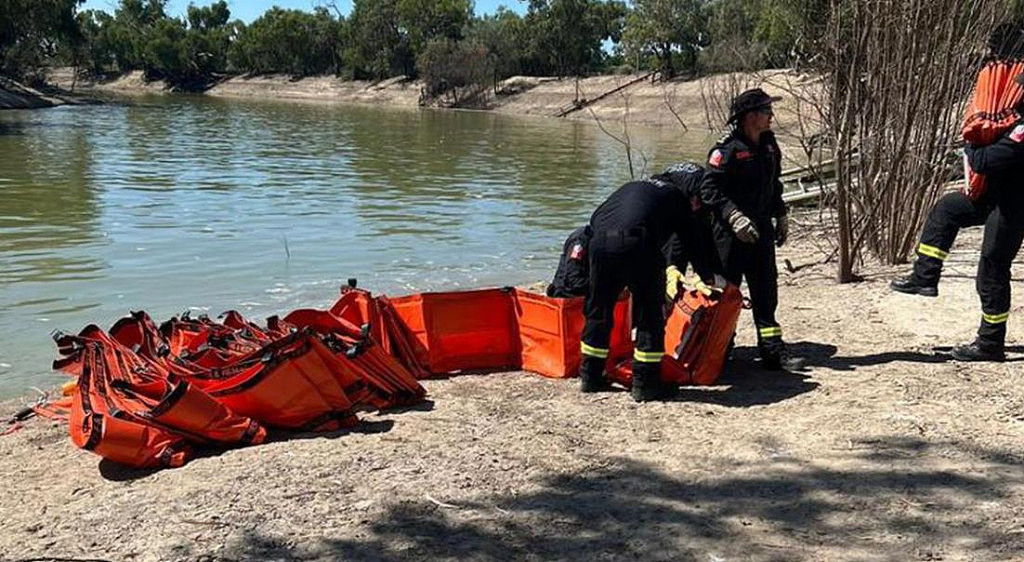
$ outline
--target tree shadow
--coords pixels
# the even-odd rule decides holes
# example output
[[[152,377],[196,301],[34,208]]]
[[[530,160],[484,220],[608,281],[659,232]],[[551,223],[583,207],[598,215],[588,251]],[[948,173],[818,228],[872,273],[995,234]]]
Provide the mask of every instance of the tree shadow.
[[[914,351],[910,350],[886,351],[859,356],[836,356],[838,349],[835,345],[808,341],[801,341],[788,344],[789,349],[793,354],[806,358],[808,368],[822,367],[838,371],[852,371],[859,367],[874,366],[896,362],[927,363],[931,364],[946,363],[953,361],[950,353],[952,346],[935,346],[929,351]],[[751,358],[756,355],[756,349],[752,351],[748,348],[737,349],[737,357]],[[1010,353],[1024,353],[1024,346],[1007,346],[1006,351]],[[1023,357],[1009,357],[1006,362],[1015,362],[1024,361]]]
[[[1019,554],[1020,538],[1005,531],[1005,521],[984,512],[989,506],[1017,497],[1024,478],[1020,456],[950,440],[938,442],[884,437],[855,442],[830,463],[779,457],[742,463],[730,462],[727,470],[674,475],[651,464],[625,458],[603,458],[597,470],[540,476],[526,493],[493,494],[462,502],[443,503],[417,499],[392,501],[383,513],[371,517],[345,538],[331,537],[328,530],[315,541],[293,546],[272,536],[249,530],[219,553],[232,559],[395,561],[410,560],[583,560],[766,560],[877,559],[881,560],[942,559],[950,549],[982,560],[1005,559]],[[953,450],[966,457],[964,464],[993,463],[993,471],[957,471],[942,461],[943,452]]]
[[[361,419],[357,425],[332,431],[320,432],[307,432],[268,428],[266,440],[260,445],[292,441],[315,439],[336,439],[343,436],[355,434],[378,434],[390,432],[396,423],[393,419],[371,420]],[[116,482],[136,481],[148,477],[166,469],[161,467],[151,468],[133,468],[104,458],[99,461],[98,468],[100,474],[106,480]],[[194,454],[190,458],[189,462],[218,456],[235,448],[206,447],[193,445]],[[393,409],[382,414],[396,413]],[[429,405],[428,409],[432,409],[432,400]],[[413,409],[410,406],[403,411]]]

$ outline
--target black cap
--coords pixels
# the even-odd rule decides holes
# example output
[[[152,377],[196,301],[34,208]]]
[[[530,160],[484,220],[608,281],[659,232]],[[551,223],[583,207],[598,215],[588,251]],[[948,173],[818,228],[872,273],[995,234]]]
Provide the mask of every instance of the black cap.
[[[730,115],[726,123],[736,123],[748,112],[767,107],[770,107],[773,102],[781,100],[781,97],[777,97],[769,96],[762,88],[755,88],[743,92],[733,99],[730,105]]]

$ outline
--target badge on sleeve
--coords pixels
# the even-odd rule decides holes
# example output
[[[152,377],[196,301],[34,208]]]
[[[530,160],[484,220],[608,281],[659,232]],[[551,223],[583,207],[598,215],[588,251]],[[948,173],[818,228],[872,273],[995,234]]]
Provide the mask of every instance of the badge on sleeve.
[[[570,255],[570,259],[578,261],[583,259],[585,255],[585,251],[581,243],[577,243],[572,247]]]
[[[1010,137],[1013,141],[1019,143],[1024,142],[1024,124],[1019,124],[1011,131]]]
[[[711,154],[709,158],[709,165],[716,168],[720,168],[723,161],[724,157],[720,149],[715,149]]]

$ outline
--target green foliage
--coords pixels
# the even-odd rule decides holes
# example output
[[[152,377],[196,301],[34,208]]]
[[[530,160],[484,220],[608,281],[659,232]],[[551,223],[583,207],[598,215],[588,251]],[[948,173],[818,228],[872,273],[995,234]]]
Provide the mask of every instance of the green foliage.
[[[472,41],[458,41],[445,37],[435,37],[428,41],[417,60],[426,93],[431,96],[447,96],[452,106],[458,106],[466,100],[474,98],[488,88],[493,73],[486,46]]]
[[[665,76],[672,77],[680,67],[692,71],[696,70],[697,56],[700,49],[707,44],[707,18],[703,0],[633,0],[633,9],[627,18],[623,40],[623,51],[627,58],[639,58],[652,54],[658,59],[658,66]]]
[[[241,71],[256,73],[266,73],[277,72],[300,76],[338,72],[340,63],[340,47],[345,21],[333,18],[326,9],[318,9],[312,13],[295,10],[286,10],[275,7],[269,10],[247,27],[240,29],[237,39],[228,50],[230,66]]]
[[[0,69],[3,73],[17,77],[25,77],[44,65],[47,59],[56,55],[61,43],[74,44],[82,40],[76,19],[76,10],[81,0],[0,0]]]
[[[620,41],[628,8],[622,1],[612,0],[530,0],[525,22],[527,31],[525,39],[524,67],[532,74],[556,74],[560,76],[579,75],[601,68],[606,54],[602,48],[605,40]]]
[[[353,68],[355,76],[382,79],[399,74],[411,75],[414,70],[414,55],[409,46],[408,37],[399,26],[398,0],[354,0],[351,21],[351,31],[345,58]]]
[[[492,73],[492,84],[496,91],[499,80],[521,73],[521,60],[523,56],[522,40],[525,34],[524,21],[519,15],[504,8],[500,8],[495,15],[482,17],[473,21],[467,32],[467,40],[482,46],[485,50]]]

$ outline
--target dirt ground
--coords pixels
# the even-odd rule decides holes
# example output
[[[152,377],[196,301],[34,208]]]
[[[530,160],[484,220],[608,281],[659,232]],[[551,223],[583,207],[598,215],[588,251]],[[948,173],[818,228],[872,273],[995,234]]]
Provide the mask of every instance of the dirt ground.
[[[193,560],[604,560],[787,561],[1024,560],[1024,393],[1021,389],[1024,327],[1019,289],[1010,323],[1012,360],[1004,364],[949,363],[934,347],[969,341],[980,315],[972,280],[979,238],[977,229],[962,235],[936,300],[892,294],[885,285],[896,269],[872,267],[861,284],[836,285],[831,265],[807,265],[821,261],[820,230],[804,228],[780,254],[800,270],[782,273],[780,318],[794,350],[809,357],[808,373],[765,373],[756,368],[749,312],[741,320],[736,356],[719,386],[686,389],[676,401],[636,405],[624,391],[582,396],[575,380],[550,380],[526,373],[468,375],[427,382],[431,401],[418,409],[366,417],[358,431],[327,435],[282,435],[268,444],[196,459],[181,469],[145,472],[120,469],[70,445],[66,429],[38,419],[0,441],[0,559]]]

